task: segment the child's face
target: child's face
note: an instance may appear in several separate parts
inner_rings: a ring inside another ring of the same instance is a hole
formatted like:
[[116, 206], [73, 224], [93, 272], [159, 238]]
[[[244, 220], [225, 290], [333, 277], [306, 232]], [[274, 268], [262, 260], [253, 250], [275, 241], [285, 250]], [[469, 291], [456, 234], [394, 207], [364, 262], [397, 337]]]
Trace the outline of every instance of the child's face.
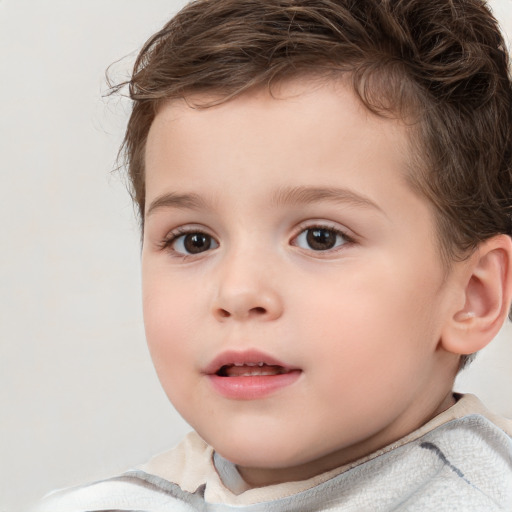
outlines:
[[431, 208], [406, 183], [409, 149], [406, 129], [400, 122], [372, 116], [341, 83], [314, 87], [303, 80], [283, 86], [277, 100], [262, 90], [205, 110], [189, 108], [183, 101], [162, 107], [151, 128], [147, 145], [147, 207], [143, 253], [143, 297], [147, 339], [160, 380], [173, 404], [198, 433], [225, 457], [239, 465], [242, 476], [255, 485], [306, 478], [366, 454], [412, 431], [451, 403], [450, 388], [457, 357], [442, 350], [439, 341], [453, 305], [453, 281], [441, 264]]

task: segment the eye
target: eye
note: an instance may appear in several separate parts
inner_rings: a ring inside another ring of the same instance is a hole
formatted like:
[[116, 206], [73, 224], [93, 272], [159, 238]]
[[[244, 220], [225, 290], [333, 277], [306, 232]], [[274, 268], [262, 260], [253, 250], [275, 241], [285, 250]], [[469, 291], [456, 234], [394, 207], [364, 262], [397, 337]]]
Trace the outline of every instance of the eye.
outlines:
[[218, 244], [214, 238], [206, 233], [198, 232], [189, 232], [174, 237], [166, 244], [171, 247], [177, 253], [185, 255], [192, 255], [199, 254], [218, 247]]
[[343, 245], [349, 241], [348, 237], [338, 230], [331, 228], [318, 226], [320, 227], [311, 227], [302, 231], [295, 239], [293, 244], [301, 248], [317, 251], [327, 251], [337, 247]]

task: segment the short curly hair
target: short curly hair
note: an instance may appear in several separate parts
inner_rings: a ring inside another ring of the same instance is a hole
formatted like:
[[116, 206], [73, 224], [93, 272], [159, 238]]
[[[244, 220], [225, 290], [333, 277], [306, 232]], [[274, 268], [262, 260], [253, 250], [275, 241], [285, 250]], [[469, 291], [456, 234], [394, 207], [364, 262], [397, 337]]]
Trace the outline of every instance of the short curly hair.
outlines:
[[[277, 81], [312, 73], [331, 78], [342, 75], [350, 79], [354, 89], [366, 106], [377, 115], [402, 117], [413, 122], [414, 169], [409, 178], [411, 185], [431, 202], [435, 213], [442, 256], [446, 262], [464, 258], [483, 241], [498, 234], [512, 235], [512, 93], [507, 49], [498, 24], [484, 0], [195, 0], [187, 5], [144, 45], [136, 60], [131, 80], [116, 87], [128, 86], [133, 106], [122, 148], [130, 180], [132, 196], [137, 204], [143, 229], [145, 202], [145, 144], [151, 124], [163, 102], [204, 92], [215, 93], [216, 103], [227, 101], [254, 87], [270, 87]], [[211, 103], [198, 106], [207, 108]]]

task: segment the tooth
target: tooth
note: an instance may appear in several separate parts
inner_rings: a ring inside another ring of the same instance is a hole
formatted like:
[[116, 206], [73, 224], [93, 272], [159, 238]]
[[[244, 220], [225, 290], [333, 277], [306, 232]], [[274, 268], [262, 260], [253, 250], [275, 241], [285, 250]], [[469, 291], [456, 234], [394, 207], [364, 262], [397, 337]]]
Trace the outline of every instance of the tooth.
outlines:
[[259, 362], [258, 365], [260, 367], [264, 366], [265, 363], [261, 362]]
[[234, 363], [234, 366], [241, 367], [245, 365], [242, 363]]

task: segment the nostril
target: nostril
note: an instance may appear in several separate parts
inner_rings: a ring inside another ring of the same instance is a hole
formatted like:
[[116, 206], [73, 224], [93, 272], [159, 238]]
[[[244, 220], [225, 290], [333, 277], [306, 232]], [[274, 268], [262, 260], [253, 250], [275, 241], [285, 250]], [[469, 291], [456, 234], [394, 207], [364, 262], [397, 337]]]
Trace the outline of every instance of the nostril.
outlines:
[[254, 307], [256, 308], [252, 308], [250, 311], [256, 314], [264, 314], [266, 313], [266, 309], [262, 307]]
[[224, 309], [220, 309], [219, 312], [219, 316], [223, 318], [226, 318], [230, 316], [230, 313]]

